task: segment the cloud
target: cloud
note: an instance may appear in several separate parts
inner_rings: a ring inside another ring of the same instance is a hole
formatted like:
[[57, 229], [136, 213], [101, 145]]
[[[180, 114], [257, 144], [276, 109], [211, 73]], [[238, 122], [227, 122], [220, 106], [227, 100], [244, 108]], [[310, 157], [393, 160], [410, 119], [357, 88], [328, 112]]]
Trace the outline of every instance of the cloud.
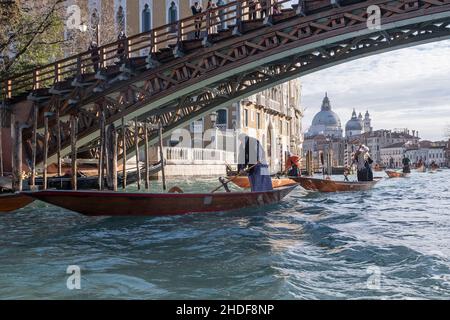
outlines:
[[443, 139], [446, 125], [450, 125], [450, 41], [442, 41], [381, 54], [357, 60], [333, 67], [302, 77], [302, 103], [305, 108], [304, 128], [308, 128], [315, 113], [319, 111], [324, 92], [327, 91], [334, 111], [340, 115], [343, 126], [350, 117], [353, 108], [362, 113], [369, 109], [372, 120], [372, 126], [376, 129], [410, 128], [419, 131], [422, 138], [436, 140]]

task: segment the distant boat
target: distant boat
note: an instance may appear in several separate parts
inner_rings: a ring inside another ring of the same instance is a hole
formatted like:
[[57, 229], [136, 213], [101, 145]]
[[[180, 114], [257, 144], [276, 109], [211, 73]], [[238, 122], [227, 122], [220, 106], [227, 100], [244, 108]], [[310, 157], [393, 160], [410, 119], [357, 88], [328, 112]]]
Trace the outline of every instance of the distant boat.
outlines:
[[198, 213], [219, 212], [278, 203], [296, 187], [295, 185], [264, 192], [232, 192], [210, 193], [136, 193], [92, 191], [49, 191], [25, 192], [25, 194], [54, 205], [89, 216], [155, 216], [176, 215], [192, 213]]
[[17, 193], [3, 193], [5, 194], [0, 194], [0, 212], [9, 212], [14, 211], [26, 206], [27, 205], [34, 201], [34, 199], [30, 197], [23, 194]]
[[[248, 189], [251, 187], [250, 182], [248, 178], [248, 176], [237, 176], [233, 177], [229, 177], [230, 181], [234, 184], [244, 189]], [[276, 179], [278, 178], [272, 178], [272, 187], [275, 188], [294, 185], [298, 183], [297, 182], [291, 179], [287, 178], [282, 178]]]
[[411, 174], [408, 173], [405, 173], [393, 170], [385, 170], [385, 172], [389, 177], [390, 178], [394, 178], [407, 177]]
[[417, 173], [418, 172], [426, 172], [426, 167], [423, 165], [416, 168]]
[[307, 177], [291, 177], [289, 178], [299, 183], [304, 189], [312, 191], [327, 192], [336, 192], [359, 191], [363, 191], [371, 189], [377, 183], [382, 179], [380, 178], [376, 178], [372, 181], [357, 182], [343, 181], [339, 181], [323, 179]]

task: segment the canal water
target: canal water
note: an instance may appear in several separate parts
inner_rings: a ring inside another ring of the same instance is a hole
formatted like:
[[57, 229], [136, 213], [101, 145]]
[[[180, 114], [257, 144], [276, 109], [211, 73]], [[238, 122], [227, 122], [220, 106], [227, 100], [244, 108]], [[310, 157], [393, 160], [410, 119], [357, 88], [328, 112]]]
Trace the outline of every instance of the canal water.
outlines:
[[[332, 299], [401, 298], [450, 299], [450, 169], [435, 173], [414, 173], [408, 179], [385, 179], [369, 192], [327, 194], [306, 192], [299, 187], [279, 205], [225, 213], [189, 215], [172, 217], [136, 218], [86, 217], [63, 209], [37, 202], [14, 213], [0, 215], [0, 299], [28, 298], [33, 299], [95, 299], [108, 298], [145, 299]], [[187, 191], [208, 191], [217, 186], [217, 179], [201, 180], [191, 178], [185, 181], [170, 181], [169, 186], [178, 185]], [[68, 266], [78, 266], [81, 272], [80, 289], [68, 290]]]

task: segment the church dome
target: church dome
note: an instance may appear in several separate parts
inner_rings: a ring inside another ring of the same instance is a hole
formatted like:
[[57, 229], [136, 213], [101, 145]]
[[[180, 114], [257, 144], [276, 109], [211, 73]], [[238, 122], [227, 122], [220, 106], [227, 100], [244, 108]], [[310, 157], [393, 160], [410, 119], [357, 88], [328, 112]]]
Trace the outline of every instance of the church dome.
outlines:
[[341, 126], [341, 123], [339, 118], [337, 114], [331, 110], [331, 107], [329, 99], [326, 94], [324, 98], [322, 104], [321, 111], [317, 113], [314, 117], [312, 122], [312, 126], [320, 126], [322, 125], [328, 127], [335, 127], [337, 128]]
[[356, 115], [356, 113], [354, 109], [352, 115], [351, 119], [346, 123], [345, 131], [361, 131], [363, 130], [363, 126], [361, 121]]

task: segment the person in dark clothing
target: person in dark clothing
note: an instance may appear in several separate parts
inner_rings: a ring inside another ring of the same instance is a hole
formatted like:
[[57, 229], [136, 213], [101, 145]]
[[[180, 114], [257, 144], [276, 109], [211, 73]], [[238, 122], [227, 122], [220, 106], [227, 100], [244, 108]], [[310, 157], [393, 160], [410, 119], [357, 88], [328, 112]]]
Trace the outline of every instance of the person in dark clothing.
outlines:
[[409, 173], [411, 172], [410, 167], [410, 160], [405, 154], [402, 160], [403, 168], [403, 173]]
[[126, 36], [124, 32], [122, 31], [121, 31], [118, 37], [117, 58], [118, 56], [120, 63], [123, 63], [125, 59], [125, 46]]
[[255, 0], [248, 0], [249, 12], [249, 20], [255, 20], [257, 19], [256, 8], [256, 4]]
[[91, 60], [93, 64], [93, 69], [96, 74], [99, 69], [99, 62], [100, 58], [99, 55], [98, 46], [96, 42], [92, 41], [89, 47], [89, 49], [91, 52]]
[[[201, 30], [201, 17], [195, 19], [195, 39], [199, 39], [200, 38]], [[194, 16], [201, 13], [202, 12], [202, 8], [197, 1], [195, 3], [191, 8], [191, 9], [193, 16]]]
[[265, 154], [263, 148], [258, 140], [242, 134], [240, 138], [241, 142], [238, 157], [238, 169], [241, 174], [245, 170], [247, 171], [252, 191], [267, 191], [272, 190], [272, 182], [268, 166], [266, 162]]

